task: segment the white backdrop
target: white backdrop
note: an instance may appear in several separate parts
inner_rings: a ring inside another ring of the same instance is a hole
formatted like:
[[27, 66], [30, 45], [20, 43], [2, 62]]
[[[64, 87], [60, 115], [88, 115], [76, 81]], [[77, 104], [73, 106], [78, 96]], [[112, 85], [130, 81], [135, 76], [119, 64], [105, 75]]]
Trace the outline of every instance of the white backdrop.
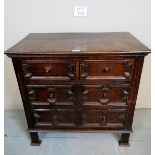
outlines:
[[[110, 32], [127, 31], [131, 33], [143, 43], [149, 47], [151, 47], [150, 16], [150, 0], [62, 0], [5, 0], [5, 50], [7, 49], [24, 37], [29, 33], [40, 32], [40, 33], [49, 32]], [[12, 65], [11, 60], [5, 56], [5, 109], [22, 109], [21, 99]], [[150, 84], [151, 86], [150, 77], [150, 56], [147, 56], [145, 60], [141, 83], [140, 84], [140, 90], [138, 94], [137, 108], [150, 108]], [[73, 7], [76, 5], [87, 5], [88, 9], [88, 17], [73, 17]]]

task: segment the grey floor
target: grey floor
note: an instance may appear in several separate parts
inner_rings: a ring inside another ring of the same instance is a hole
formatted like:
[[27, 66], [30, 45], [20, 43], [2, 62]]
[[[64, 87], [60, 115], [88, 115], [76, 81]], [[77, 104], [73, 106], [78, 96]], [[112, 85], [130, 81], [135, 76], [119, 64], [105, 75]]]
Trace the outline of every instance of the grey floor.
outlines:
[[151, 111], [148, 109], [144, 109], [142, 110], [136, 110], [134, 120], [133, 127], [134, 133], [131, 134], [130, 141], [130, 147], [119, 147], [117, 140], [117, 135], [106, 133], [70, 133], [62, 132], [44, 133], [40, 134], [41, 139], [43, 139], [41, 146], [31, 146], [30, 143], [29, 137], [26, 131], [27, 127], [25, 117], [23, 111], [5, 111], [5, 155], [151, 155], [151, 128], [150, 130], [151, 123], [151, 117], [150, 119]]

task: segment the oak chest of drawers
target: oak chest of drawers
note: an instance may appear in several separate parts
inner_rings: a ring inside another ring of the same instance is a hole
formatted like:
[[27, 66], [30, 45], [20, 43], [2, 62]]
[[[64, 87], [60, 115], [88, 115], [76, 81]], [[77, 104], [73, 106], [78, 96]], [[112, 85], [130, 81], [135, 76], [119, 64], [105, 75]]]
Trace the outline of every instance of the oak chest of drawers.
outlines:
[[39, 140], [38, 133], [40, 131], [62, 130], [89, 131], [117, 132], [122, 134], [119, 143], [122, 145], [128, 145], [129, 137], [132, 130], [132, 123], [140, 79], [144, 57], [151, 51], [129, 33], [125, 32], [114, 32], [112, 33], [74, 33], [30, 34], [25, 38], [14, 46], [5, 52], [12, 59], [22, 99], [31, 139], [32, 145], [39, 145], [41, 141]]

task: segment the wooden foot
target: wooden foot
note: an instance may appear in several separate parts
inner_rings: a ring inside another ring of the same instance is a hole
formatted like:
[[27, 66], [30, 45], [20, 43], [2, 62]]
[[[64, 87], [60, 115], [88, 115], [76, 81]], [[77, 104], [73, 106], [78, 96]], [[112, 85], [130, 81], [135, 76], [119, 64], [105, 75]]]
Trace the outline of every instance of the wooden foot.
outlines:
[[31, 145], [34, 146], [40, 146], [41, 142], [41, 140], [40, 140], [37, 132], [30, 132], [31, 141]]
[[40, 141], [36, 143], [32, 142], [31, 143], [32, 146], [40, 146], [41, 142], [41, 140], [38, 140]]
[[122, 133], [121, 135], [121, 139], [119, 140], [119, 144], [120, 146], [124, 146], [128, 147], [129, 145], [129, 141], [130, 133]]

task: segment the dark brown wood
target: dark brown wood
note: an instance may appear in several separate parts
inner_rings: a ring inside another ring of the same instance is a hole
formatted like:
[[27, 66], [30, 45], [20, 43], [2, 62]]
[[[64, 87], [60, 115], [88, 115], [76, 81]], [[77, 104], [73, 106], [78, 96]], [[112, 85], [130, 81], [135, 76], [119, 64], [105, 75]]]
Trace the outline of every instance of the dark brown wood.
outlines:
[[144, 58], [144, 56], [148, 54], [150, 50], [127, 32], [123, 33], [88, 33], [62, 34], [31, 34], [13, 47], [5, 52], [12, 59], [15, 70], [18, 83], [22, 98], [32, 145], [40, 145], [41, 141], [39, 139], [38, 132], [45, 131], [61, 130], [70, 131], [86, 131], [117, 132], [121, 133], [120, 145], [128, 145], [130, 134], [132, 131], [132, 123], [140, 79]]
[[[31, 106], [29, 101], [27, 97], [27, 93], [24, 81], [24, 79], [21, 66], [20, 60], [17, 58], [13, 58], [12, 60], [14, 67], [18, 84], [20, 91], [22, 99], [25, 112], [27, 122], [28, 126], [28, 128], [33, 128], [34, 126], [35, 121], [30, 109], [31, 109]], [[31, 133], [30, 131], [31, 142], [32, 146], [33, 144], [36, 145], [38, 144], [39, 146], [41, 142], [39, 139], [37, 131], [36, 133]]]
[[92, 53], [97, 53], [95, 54], [102, 53], [106, 54], [123, 53], [139, 53], [143, 54], [149, 51], [151, 51], [145, 46], [129, 33], [127, 32], [112, 32], [110, 33], [50, 33], [34, 33], [30, 34], [16, 45], [9, 49], [4, 53], [9, 54], [32, 54], [30, 55], [37, 54], [78, 54], [87, 53], [85, 54]]
[[30, 132], [31, 141], [31, 145], [34, 146], [39, 146], [41, 144], [41, 140], [39, 140], [38, 132]]
[[122, 146], [129, 146], [129, 141], [130, 133], [122, 133], [121, 135], [121, 139], [119, 141], [119, 145]]

